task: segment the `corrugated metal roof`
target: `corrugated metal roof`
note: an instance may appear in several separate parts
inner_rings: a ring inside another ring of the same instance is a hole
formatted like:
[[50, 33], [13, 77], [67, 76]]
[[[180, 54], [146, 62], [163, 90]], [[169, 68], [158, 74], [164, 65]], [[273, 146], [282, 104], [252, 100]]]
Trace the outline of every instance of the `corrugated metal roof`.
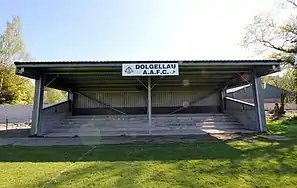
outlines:
[[129, 61], [105, 61], [89, 60], [91, 61], [86, 60], [82, 61], [78, 60], [66, 60], [68, 61], [60, 60], [47, 61], [39, 60], [35, 60], [33, 61], [16, 61], [15, 63], [16, 65], [28, 63], [29, 64], [38, 64], [36, 63], [49, 64], [51, 63], [56, 64], [82, 64], [86, 63], [90, 64], [95, 64], [99, 63], [104, 64], [114, 64], [133, 63], [166, 63], [171, 62], [183, 64], [192, 63], [202, 64], [207, 63], [215, 63], [230, 64], [228, 63], [237, 64], [241, 64], [245, 63], [250, 64], [269, 63], [279, 63], [283, 61], [279, 60], [147, 60], [135, 61], [137, 60]]

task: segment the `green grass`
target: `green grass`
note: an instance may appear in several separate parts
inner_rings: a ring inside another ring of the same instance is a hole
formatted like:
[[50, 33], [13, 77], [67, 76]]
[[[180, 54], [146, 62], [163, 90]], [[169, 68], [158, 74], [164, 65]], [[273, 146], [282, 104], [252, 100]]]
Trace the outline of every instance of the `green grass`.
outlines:
[[[80, 156], [92, 147], [80, 147], [16, 147], [10, 146], [0, 147], [0, 187], [43, 187], [85, 187], [161, 187], [274, 187], [296, 187], [297, 183], [297, 124], [295, 119], [269, 122], [270, 133], [277, 132], [289, 136], [293, 140], [276, 142], [261, 140], [251, 142], [243, 141], [190, 143], [192, 144], [179, 143], [171, 144], [139, 144], [98, 146], [79, 162], [75, 162]], [[65, 172], [57, 176], [61, 170]]]
[[297, 129], [297, 116], [292, 116], [294, 117], [289, 117], [278, 120], [269, 120], [267, 121], [267, 125], [268, 133], [273, 134], [282, 134], [293, 137], [296, 137]]

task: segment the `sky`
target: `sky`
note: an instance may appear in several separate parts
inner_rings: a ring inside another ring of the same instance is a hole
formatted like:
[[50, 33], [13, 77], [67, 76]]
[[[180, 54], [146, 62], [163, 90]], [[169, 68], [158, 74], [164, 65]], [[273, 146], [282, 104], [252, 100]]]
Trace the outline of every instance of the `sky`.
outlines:
[[22, 23], [22, 34], [27, 50], [32, 58], [36, 60], [206, 60], [259, 58], [250, 52], [244, 49], [239, 45], [246, 25], [252, 22], [254, 16], [258, 13], [268, 11], [275, 6], [275, 0], [156, 0], [62, 0], [44, 0], [40, 1], [34, 0], [2, 0], [0, 6], [0, 33], [4, 30], [6, 21], [10, 21], [16, 15], [21, 17]]

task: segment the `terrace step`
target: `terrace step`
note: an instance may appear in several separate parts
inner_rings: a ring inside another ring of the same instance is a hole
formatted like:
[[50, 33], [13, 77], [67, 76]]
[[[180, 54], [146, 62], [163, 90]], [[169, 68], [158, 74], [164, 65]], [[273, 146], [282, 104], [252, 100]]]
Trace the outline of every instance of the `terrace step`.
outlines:
[[[96, 131], [101, 130], [99, 131], [110, 130], [117, 130], [115, 131], [122, 130], [148, 130], [149, 128], [147, 125], [146, 126], [138, 127], [104, 127], [86, 126], [79, 126], [73, 127], [63, 126], [55, 127], [54, 131], [55, 130], [68, 130], [73, 131], [75, 132], [77, 130], [81, 131], [85, 130]], [[173, 126], [155, 127], [151, 127], [152, 130], [178, 130], [183, 129], [188, 130], [195, 129], [199, 129], [204, 128], [202, 129], [213, 128], [237, 128], [242, 126], [235, 124], [217, 125], [212, 125], [214, 124], [210, 125], [194, 126]]]
[[127, 132], [81, 132], [77, 133], [65, 132], [58, 132], [46, 134], [45, 137], [74, 137], [76, 136], [81, 137], [85, 137], [96, 136], [94, 137], [103, 136], [101, 137], [108, 136], [141, 136], [168, 135], [195, 135], [216, 134], [224, 134], [243, 133], [253, 133], [255, 132], [251, 130], [241, 129], [226, 129], [222, 130], [214, 129], [210, 129], [206, 130], [181, 130], [175, 131], [169, 130], [171, 131], [161, 130], [163, 131], [157, 130], [158, 131], [152, 130], [150, 135], [148, 131]]
[[[99, 128], [104, 127], [122, 128], [129, 127], [146, 127], [148, 126], [148, 122], [136, 123], [128, 123], [130, 122], [122, 123], [107, 122], [105, 123], [101, 122], [101, 123], [91, 121], [83, 123], [81, 122], [66, 122], [59, 124], [54, 125], [53, 128], [64, 127], [73, 127], [71, 128], [78, 127], [95, 127]], [[241, 124], [240, 123], [235, 121], [221, 122], [194, 122], [191, 121], [187, 122], [160, 122], [158, 123], [152, 122], [152, 127], [175, 127], [194, 126], [198, 127], [210, 125], [215, 126], [235, 125], [236, 125], [240, 126]]]
[[[76, 115], [74, 116], [66, 116], [69, 118], [78, 118], [76, 119], [83, 118], [104, 118], [102, 119], [111, 118], [119, 118], [123, 119], [128, 118], [138, 118], [136, 119], [143, 118], [147, 118], [147, 115]], [[165, 114], [156, 114], [152, 115], [153, 118], [166, 117], [180, 117], [178, 118], [187, 117], [198, 117], [213, 116], [217, 116], [215, 117], [222, 116], [227, 116], [226, 114], [220, 113], [201, 113], [199, 114], [173, 114], [169, 116]]]
[[90, 116], [69, 116], [65, 119], [53, 125], [49, 131], [48, 129], [46, 136], [52, 137], [64, 135], [65, 136], [105, 136], [138, 135], [181, 135], [202, 134], [206, 134], [209, 132], [223, 132], [226, 130], [233, 131], [240, 130], [244, 128], [240, 123], [231, 117], [225, 114], [180, 114], [172, 116], [162, 115], [154, 115], [152, 119], [152, 125], [149, 130], [147, 117], [146, 115], [108, 116], [104, 115]]

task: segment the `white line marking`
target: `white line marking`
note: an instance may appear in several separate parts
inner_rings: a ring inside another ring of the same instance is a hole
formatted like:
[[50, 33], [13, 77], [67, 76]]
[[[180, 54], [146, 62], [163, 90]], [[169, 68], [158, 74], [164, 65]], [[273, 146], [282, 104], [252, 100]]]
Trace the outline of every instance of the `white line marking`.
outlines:
[[55, 181], [56, 181], [57, 177], [58, 178], [64, 173], [77, 162], [82, 160], [84, 157], [90, 153], [95, 149], [96, 149], [96, 146], [93, 146], [93, 147], [82, 155], [75, 161], [68, 166], [66, 167], [62, 170], [55, 176], [51, 179], [43, 184], [42, 187], [43, 188], [47, 185]]

